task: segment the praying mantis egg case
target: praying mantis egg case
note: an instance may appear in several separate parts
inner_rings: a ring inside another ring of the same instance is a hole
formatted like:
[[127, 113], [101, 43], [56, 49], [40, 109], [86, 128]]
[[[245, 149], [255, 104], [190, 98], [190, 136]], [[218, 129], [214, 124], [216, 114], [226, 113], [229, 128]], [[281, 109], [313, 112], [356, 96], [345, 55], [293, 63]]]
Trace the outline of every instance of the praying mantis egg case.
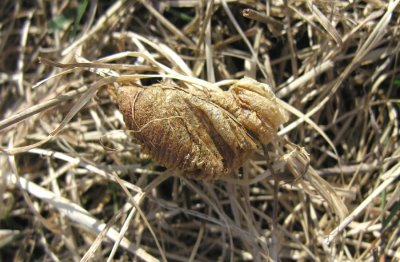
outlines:
[[[239, 168], [245, 161], [249, 159], [256, 148], [256, 141], [263, 142], [269, 142], [276, 132], [276, 128], [286, 120], [286, 115], [275, 101], [272, 91], [266, 91], [259, 87], [249, 86], [249, 81], [239, 84], [241, 80], [228, 91], [192, 92], [171, 84], [161, 83], [147, 87], [137, 86], [123, 86], [118, 89], [117, 96], [118, 106], [124, 117], [125, 124], [136, 141], [142, 145], [143, 151], [147, 153], [156, 161], [172, 170], [180, 170], [184, 176], [200, 179], [214, 179], [226, 175]], [[266, 111], [270, 110], [270, 116]]]

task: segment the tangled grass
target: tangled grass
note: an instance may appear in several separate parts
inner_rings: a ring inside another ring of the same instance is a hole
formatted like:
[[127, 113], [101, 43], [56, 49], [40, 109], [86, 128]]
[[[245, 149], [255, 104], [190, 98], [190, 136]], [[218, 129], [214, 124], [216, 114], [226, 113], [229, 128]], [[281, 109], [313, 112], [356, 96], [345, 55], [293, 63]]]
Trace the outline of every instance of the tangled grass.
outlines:
[[[193, 1], [189, 0], [145, 1], [38, 1], [33, 2], [4, 0], [0, 4], [0, 120], [0, 215], [0, 260], [98, 260], [193, 261], [236, 260], [395, 261], [400, 259], [400, 177], [399, 105], [400, 71], [398, 65], [400, 34], [399, 1], [254, 1], [225, 0]], [[269, 84], [279, 98], [287, 104], [291, 120], [277, 132], [283, 141], [292, 141], [300, 147], [282, 143], [282, 151], [272, 150], [267, 158], [261, 149], [232, 177], [217, 182], [197, 181], [180, 177], [149, 159], [131, 139], [110, 91], [115, 85], [135, 81], [148, 86], [172, 75], [206, 84], [211, 88], [223, 87], [244, 76]], [[308, 152], [308, 158], [295, 160], [329, 183], [349, 211], [342, 219], [326, 201], [290, 175], [302, 170], [291, 170], [290, 157], [298, 150]]]

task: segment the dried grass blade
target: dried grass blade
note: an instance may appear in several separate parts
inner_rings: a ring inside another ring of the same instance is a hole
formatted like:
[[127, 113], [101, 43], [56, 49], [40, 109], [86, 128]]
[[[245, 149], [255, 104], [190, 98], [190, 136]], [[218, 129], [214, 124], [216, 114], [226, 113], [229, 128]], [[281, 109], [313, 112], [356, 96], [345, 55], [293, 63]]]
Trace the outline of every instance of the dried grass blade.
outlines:
[[[221, 0], [222, 7], [223, 7], [228, 16], [230, 20], [233, 24], [235, 28], [240, 35], [243, 40], [250, 51], [253, 57], [257, 57], [258, 57], [250, 42], [246, 36], [238, 23], [235, 18], [228, 6], [226, 2], [226, 0]], [[265, 69], [263, 66], [260, 62], [258, 58], [256, 60], [256, 62], [260, 70], [264, 77], [264, 78], [268, 78], [268, 76], [266, 72], [265, 73]]]
[[242, 11], [242, 15], [247, 18], [255, 20], [263, 23], [267, 25], [268, 29], [276, 36], [279, 36], [281, 32], [283, 29], [284, 25], [282, 22], [278, 21], [273, 18], [255, 10], [248, 8], [247, 8]]
[[288, 144], [288, 148], [292, 150], [286, 157], [289, 169], [296, 179], [300, 179], [301, 184], [304, 186], [305, 191], [312, 195], [312, 192], [306, 184], [302, 180], [302, 173], [306, 176], [307, 180], [318, 193], [327, 201], [329, 206], [339, 217], [342, 222], [344, 220], [348, 212], [347, 208], [343, 202], [329, 183], [320, 177], [317, 173], [309, 164], [309, 160], [306, 156], [307, 153], [300, 149]]
[[103, 15], [99, 18], [94, 26], [87, 33], [82, 35], [80, 38], [73, 42], [70, 46], [63, 50], [61, 56], [65, 56], [68, 54], [77, 47], [82, 44], [88, 39], [103, 28], [105, 27], [105, 24], [108, 24], [108, 20], [116, 14], [124, 5], [127, 1], [128, 0], [119, 0], [112, 4]]
[[173, 62], [184, 74], [190, 76], [194, 76], [193, 72], [192, 71], [180, 56], [174, 51], [170, 48], [164, 44], [160, 43], [159, 46], [162, 51], [161, 53], [165, 55], [168, 59], [168, 60]]
[[311, 0], [307, 0], [307, 3], [309, 8], [313, 13], [319, 22], [333, 39], [334, 39], [339, 46], [342, 46], [343, 44], [342, 38], [338, 32], [334, 27], [329, 20], [318, 8]]
[[93, 84], [89, 87], [87, 92], [83, 95], [71, 109], [63, 120], [57, 128], [53, 130], [50, 134], [51, 137], [53, 137], [59, 133], [65, 126], [81, 109], [93, 96], [98, 89], [103, 86], [110, 83], [115, 82], [116, 77], [106, 77]]
[[144, 0], [140, 0], [141, 3], [146, 7], [148, 11], [158, 19], [167, 29], [173, 33], [186, 44], [189, 46], [193, 46], [194, 45], [192, 41], [186, 36], [177, 28], [162, 15], [155, 9], [154, 8], [148, 1]]
[[88, 90], [87, 86], [84, 86], [80, 88], [69, 92], [63, 95], [61, 95], [55, 98], [44, 102], [33, 106], [22, 111], [10, 117], [0, 121], [0, 130], [1, 130], [18, 123], [23, 120], [28, 118], [31, 116], [41, 112], [54, 106], [55, 106], [61, 102], [66, 101], [72, 99]]
[[340, 224], [340, 225], [333, 230], [325, 239], [324, 242], [329, 245], [352, 221], [360, 215], [377, 196], [384, 190], [394, 182], [400, 175], [400, 163], [394, 166], [383, 175], [387, 177], [375, 190], [346, 217]]
[[[114, 223], [115, 223], [118, 216], [117, 215], [119, 214], [116, 214], [109, 220], [104, 228], [101, 232], [101, 233], [97, 235], [96, 239], [95, 239], [90, 247], [86, 252], [84, 256], [81, 258], [80, 262], [84, 262], [91, 261], [93, 258], [94, 254], [99, 247], [102, 243], [107, 233]], [[119, 242], [115, 241], [119, 246], [120, 240]]]
[[330, 60], [328, 60], [318, 65], [294, 80], [294, 81], [285, 84], [280, 86], [278, 91], [276, 92], [276, 96], [280, 98], [286, 97], [300, 87], [304, 85], [309, 81], [314, 78], [322, 74], [328, 70], [334, 67], [334, 62]]
[[301, 112], [292, 106], [281, 100], [277, 100], [283, 107], [284, 108], [288, 111], [300, 118], [298, 119], [287, 126], [281, 129], [278, 133], [279, 136], [282, 136], [287, 133], [298, 125], [303, 122], [307, 123], [319, 133], [329, 145], [332, 149], [337, 157], [338, 161], [340, 159], [339, 155], [333, 142], [332, 141], [324, 131], [313, 121], [306, 115]]
[[[78, 205], [69, 201], [70, 200], [58, 196], [53, 193], [22, 177], [17, 178], [14, 174], [8, 174], [4, 176], [8, 182], [13, 184], [20, 183], [24, 190], [28, 191], [29, 193], [56, 208], [67, 217], [84, 228], [95, 234], [99, 234], [106, 226], [106, 224], [92, 217], [89, 212]], [[135, 254], [146, 261], [159, 261], [141, 248], [134, 245], [128, 239], [124, 238], [120, 245], [126, 250]], [[114, 242], [119, 233], [111, 227], [107, 233], [107, 237]]]

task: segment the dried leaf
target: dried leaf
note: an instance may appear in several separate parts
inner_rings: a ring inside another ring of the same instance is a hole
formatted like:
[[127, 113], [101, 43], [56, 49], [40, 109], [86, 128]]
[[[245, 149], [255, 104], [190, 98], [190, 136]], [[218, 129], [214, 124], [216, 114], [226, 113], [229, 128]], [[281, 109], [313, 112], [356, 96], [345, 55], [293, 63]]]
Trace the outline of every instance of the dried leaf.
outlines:
[[132, 130], [132, 135], [142, 146], [143, 150], [169, 169], [183, 171], [185, 176], [196, 178], [214, 179], [230, 173], [240, 167], [245, 161], [249, 159], [256, 148], [256, 142], [267, 143], [275, 136], [277, 127], [288, 119], [286, 114], [275, 100], [275, 96], [268, 86], [257, 82], [249, 78], [244, 78], [236, 83], [227, 91], [204, 90], [191, 88], [186, 88], [170, 83], [162, 83], [153, 85], [149, 87], [135, 86], [123, 86], [118, 89], [118, 104], [128, 129]]

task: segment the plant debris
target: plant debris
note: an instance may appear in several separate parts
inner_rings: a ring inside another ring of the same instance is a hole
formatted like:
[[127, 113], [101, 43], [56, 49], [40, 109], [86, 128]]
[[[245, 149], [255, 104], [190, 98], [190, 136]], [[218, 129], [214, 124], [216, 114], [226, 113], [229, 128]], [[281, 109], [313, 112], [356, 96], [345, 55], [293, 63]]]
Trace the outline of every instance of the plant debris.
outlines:
[[[240, 1], [236, 0], [94, 1], [20, 1], [2, 0], [0, 7], [0, 260], [77, 261], [102, 260], [185, 261], [327, 261], [400, 261], [399, 223], [400, 204], [399, 65], [400, 21], [399, 0], [379, 1]], [[191, 152], [195, 145], [199, 155], [184, 163], [185, 154], [171, 149], [178, 148]], [[155, 152], [152, 146], [164, 141], [172, 147]], [[134, 89], [137, 95], [130, 100], [122, 94], [125, 89]], [[160, 93], [154, 103], [143, 99]], [[126, 110], [117, 99], [118, 95], [128, 103]], [[173, 106], [177, 111], [162, 112]], [[129, 117], [129, 105], [135, 106]], [[275, 96], [269, 96], [269, 86]]]
[[133, 86], [126, 86], [118, 88], [118, 105], [124, 116], [125, 122], [131, 133], [143, 146], [144, 152], [148, 153], [157, 161], [170, 169], [183, 171], [183, 175], [195, 178], [216, 179], [221, 176], [225, 176], [242, 166], [252, 155], [256, 148], [256, 141], [266, 144], [276, 136], [276, 129], [283, 123], [287, 121], [287, 117], [282, 107], [277, 103], [274, 95], [267, 85], [262, 84], [248, 78], [244, 78], [236, 83], [227, 91], [218, 91], [182, 88], [172, 83], [162, 83], [153, 85], [149, 87]]

